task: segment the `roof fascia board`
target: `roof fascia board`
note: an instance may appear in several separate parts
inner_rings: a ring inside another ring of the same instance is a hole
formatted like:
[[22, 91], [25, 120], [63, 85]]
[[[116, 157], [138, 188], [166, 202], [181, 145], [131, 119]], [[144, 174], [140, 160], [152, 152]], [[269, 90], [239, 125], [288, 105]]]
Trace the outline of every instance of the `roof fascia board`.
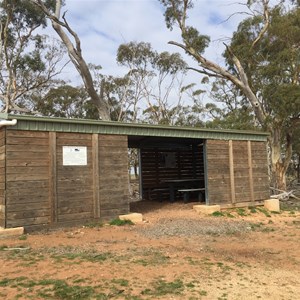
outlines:
[[109, 121], [78, 119], [55, 118], [20, 115], [15, 115], [0, 113], [0, 119], [4, 119], [8, 120], [13, 119], [17, 119], [18, 121], [17, 125], [9, 129], [48, 131], [71, 132], [110, 134], [129, 135], [169, 137], [192, 138], [215, 139], [223, 139], [263, 141], [267, 140], [268, 133], [252, 131], [228, 130], [222, 130], [201, 128], [166, 126], [154, 125], [135, 123], [125, 123]]

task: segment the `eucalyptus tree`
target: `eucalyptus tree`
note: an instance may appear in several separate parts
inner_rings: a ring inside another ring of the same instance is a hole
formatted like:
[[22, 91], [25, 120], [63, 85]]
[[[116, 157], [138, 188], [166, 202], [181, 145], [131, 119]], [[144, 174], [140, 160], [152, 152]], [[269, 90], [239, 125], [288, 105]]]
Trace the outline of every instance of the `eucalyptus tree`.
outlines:
[[[141, 116], [142, 111], [148, 122], [157, 123], [163, 123], [172, 124], [176, 115], [182, 107], [182, 94], [181, 90], [183, 86], [183, 79], [185, 75], [186, 68], [186, 64], [178, 53], [163, 52], [159, 53], [151, 48], [151, 44], [143, 42], [132, 42], [120, 45], [117, 55], [117, 61], [121, 66], [126, 67], [128, 71], [124, 78], [127, 80], [128, 92], [130, 91], [131, 99], [127, 104], [130, 103], [130, 108], [132, 111], [132, 121], [136, 122]], [[120, 101], [126, 103], [125, 98]]]
[[67, 50], [71, 61], [74, 65], [81, 77], [83, 81], [86, 90], [90, 97], [91, 102], [95, 105], [98, 111], [99, 117], [104, 120], [110, 120], [109, 108], [108, 104], [103, 97], [103, 89], [98, 92], [95, 88], [93, 78], [88, 64], [85, 60], [82, 53], [81, 42], [80, 38], [77, 34], [71, 27], [66, 18], [66, 13], [61, 14], [63, 4], [64, 0], [50, 0], [55, 3], [55, 11], [51, 10], [47, 5], [47, 0], [27, 0], [36, 6], [43, 13], [45, 17], [49, 19], [51, 23], [53, 28], [56, 32]]
[[[63, 51], [59, 42], [49, 38], [47, 36], [36, 33], [39, 28], [46, 26], [46, 20], [44, 16], [36, 7], [26, 0], [3, 0], [0, 4], [0, 90], [1, 110], [5, 112], [28, 112], [26, 96], [37, 89], [41, 90], [47, 88], [53, 84], [53, 78], [60, 73], [62, 67], [61, 62], [63, 55]], [[53, 1], [46, 1], [45, 5], [49, 10], [53, 10]]]
[[31, 101], [33, 104], [33, 110], [38, 112], [44, 116], [55, 117], [72, 118], [93, 119], [97, 118], [97, 110], [95, 106], [91, 102], [87, 93], [83, 87], [76, 87], [72, 86], [62, 83], [60, 86], [54, 87], [49, 90], [46, 94], [34, 93], [31, 97]]
[[247, 100], [235, 86], [229, 81], [222, 79], [217, 79], [211, 84], [211, 89], [208, 94], [208, 97], [211, 102], [206, 103], [204, 110], [206, 114], [209, 119], [205, 125], [206, 127], [224, 129], [256, 130], [259, 125], [254, 114], [251, 106]]
[[271, 8], [268, 0], [248, 0], [246, 3], [250, 10], [255, 5], [261, 5], [251, 11], [253, 15], [240, 23], [230, 45], [226, 45], [225, 55], [227, 62], [226, 68], [206, 58], [204, 52], [210, 41], [209, 37], [200, 33], [194, 26], [187, 25], [188, 10], [193, 8], [193, 0], [159, 0], [165, 8], [165, 19], [168, 28], [172, 29], [176, 24], [181, 30], [182, 42], [173, 41], [169, 43], [181, 48], [198, 63], [198, 68], [192, 68], [200, 74], [230, 81], [246, 98], [256, 119], [262, 129], [271, 133], [268, 139], [271, 152], [271, 165], [273, 182], [274, 186], [280, 189], [286, 189], [286, 182], [285, 175], [291, 160], [294, 128], [299, 126], [300, 113], [299, 94], [299, 59], [300, 55], [299, 41], [300, 37], [299, 10], [296, 6], [291, 6], [290, 11], [280, 0], [276, 6]]

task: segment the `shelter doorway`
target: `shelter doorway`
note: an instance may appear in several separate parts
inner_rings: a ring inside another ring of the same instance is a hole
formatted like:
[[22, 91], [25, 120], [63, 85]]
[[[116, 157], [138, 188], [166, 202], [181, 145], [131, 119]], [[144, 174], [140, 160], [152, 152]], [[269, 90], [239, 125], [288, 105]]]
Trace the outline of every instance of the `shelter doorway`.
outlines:
[[[138, 149], [139, 155], [138, 165], [139, 169], [138, 173], [139, 179], [139, 194], [141, 200], [145, 200], [165, 202], [182, 201], [188, 196], [189, 201], [201, 201], [205, 202], [206, 196], [205, 190], [206, 186], [205, 169], [205, 140], [197, 139], [146, 137], [128, 137], [129, 147], [134, 147]], [[182, 191], [183, 189], [187, 190], [186, 195]]]

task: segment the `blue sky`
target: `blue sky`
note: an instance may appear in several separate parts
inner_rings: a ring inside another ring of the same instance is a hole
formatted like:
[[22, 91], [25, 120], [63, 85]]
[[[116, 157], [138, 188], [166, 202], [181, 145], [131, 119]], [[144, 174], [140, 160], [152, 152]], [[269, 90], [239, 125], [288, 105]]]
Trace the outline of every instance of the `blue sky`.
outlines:
[[[180, 41], [180, 36], [177, 27], [172, 32], [166, 28], [163, 15], [163, 9], [158, 0], [66, 0], [66, 5], [62, 11], [67, 11], [66, 16], [70, 25], [78, 34], [82, 42], [83, 54], [87, 62], [101, 65], [103, 73], [107, 75], [121, 75], [123, 71], [116, 63], [116, 55], [118, 47], [121, 43], [127, 43], [131, 41], [143, 42], [150, 42], [155, 50], [159, 51], [180, 52], [190, 65], [195, 66], [195, 63], [188, 59], [184, 53], [174, 46], [168, 45], [168, 41], [172, 40]], [[202, 33], [210, 36], [212, 41], [210, 46], [205, 53], [207, 57], [217, 62], [222, 64], [223, 60], [221, 55], [224, 48], [223, 42], [228, 41], [240, 20], [246, 16], [242, 15], [235, 15], [229, 18], [234, 12], [244, 11], [245, 7], [234, 0], [195, 0], [195, 7], [191, 10], [188, 23], [196, 27]], [[71, 65], [64, 71], [64, 78], [70, 78], [73, 82], [75, 72]], [[246, 0], [241, 0], [241, 2], [246, 2]]]

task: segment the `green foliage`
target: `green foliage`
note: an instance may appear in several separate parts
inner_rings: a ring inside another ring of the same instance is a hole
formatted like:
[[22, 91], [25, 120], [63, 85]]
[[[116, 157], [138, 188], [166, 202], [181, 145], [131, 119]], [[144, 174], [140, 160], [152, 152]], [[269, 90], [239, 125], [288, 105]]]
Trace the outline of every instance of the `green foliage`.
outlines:
[[121, 44], [118, 49], [117, 56], [117, 62], [121, 65], [127, 65], [129, 64], [137, 68], [138, 67], [142, 66], [142, 69], [143, 68], [149, 64], [151, 64], [153, 60], [155, 55], [154, 51], [153, 51], [150, 43], [140, 42], [139, 43], [135, 42], [131, 42], [127, 44]]
[[134, 225], [134, 223], [130, 220], [123, 220], [119, 219], [115, 219], [111, 221], [110, 220], [109, 225], [119, 226], [130, 225]]
[[226, 215], [222, 212], [220, 211], [216, 211], [212, 213], [212, 216], [217, 217], [223, 217]]
[[257, 213], [257, 211], [256, 207], [250, 206], [249, 205], [249, 209], [251, 213]]
[[72, 286], [68, 285], [65, 281], [61, 280], [56, 280], [52, 282], [53, 286], [54, 296], [58, 298], [59, 299], [87, 299], [92, 298], [90, 297], [94, 295], [94, 288], [90, 286], [78, 286], [76, 285]]
[[92, 105], [86, 92], [83, 88], [79, 88], [68, 85], [63, 85], [56, 88], [51, 88], [46, 95], [41, 95], [37, 94], [32, 96], [33, 105], [33, 109], [40, 112], [45, 116], [57, 117], [74, 118], [84, 118], [93, 119], [97, 118], [98, 114], [97, 109]]
[[[177, 117], [182, 110], [182, 106], [178, 105], [170, 105], [170, 94], [171, 90], [179, 89], [179, 94], [186, 93], [186, 90], [182, 91], [179, 83], [181, 79], [177, 76], [184, 76], [186, 71], [187, 65], [178, 53], [170, 53], [165, 51], [160, 53], [152, 49], [151, 44], [143, 42], [130, 42], [119, 46], [117, 56], [117, 61], [120, 65], [128, 68], [128, 73], [122, 78], [115, 79], [111, 77], [106, 81], [105, 90], [112, 105], [113, 103], [113, 119], [134, 122], [145, 122], [155, 124], [174, 124]], [[140, 108], [140, 102], [146, 103], [146, 108], [142, 111]]]
[[[60, 42], [55, 42], [45, 35], [36, 34], [37, 29], [47, 25], [46, 18], [39, 8], [30, 1], [24, 0], [5, 0], [0, 3], [1, 36], [0, 45], [1, 49], [0, 56], [0, 93], [2, 104], [2, 108], [6, 111], [30, 111], [32, 108], [31, 96], [33, 91], [37, 90], [41, 93], [45, 93], [45, 89], [54, 83], [51, 78], [60, 72], [56, 69], [58, 64], [62, 59], [64, 54]], [[55, 7], [55, 0], [43, 1], [50, 11], [53, 11]]]
[[[0, 9], [7, 12], [11, 17], [12, 22], [14, 26], [20, 28], [24, 29], [42, 26], [43, 27], [47, 26], [46, 18], [39, 8], [30, 1], [26, 0], [3, 0], [0, 4]], [[50, 11], [54, 11], [55, 7], [56, 0], [47, 0], [43, 2]], [[2, 20], [4, 17], [2, 14]]]
[[[299, 99], [300, 87], [300, 73], [299, 64], [300, 50], [299, 46], [300, 38], [300, 11], [298, 5], [286, 6], [283, 0], [275, 4], [268, 1], [256, 0], [249, 0], [246, 4], [250, 10], [251, 17], [242, 21], [233, 35], [230, 45], [226, 45], [224, 56], [227, 64], [226, 68], [208, 60], [202, 55], [209, 42], [209, 38], [203, 35], [195, 28], [187, 24], [188, 16], [188, 10], [193, 7], [193, 0], [159, 0], [165, 8], [165, 18], [167, 27], [171, 29], [176, 24], [182, 32], [182, 43], [170, 42], [183, 49], [197, 61], [198, 67], [197, 71], [211, 77], [217, 78], [216, 85], [212, 87], [212, 95], [214, 99], [222, 103], [221, 107], [215, 106], [207, 107], [207, 112], [216, 119], [206, 125], [209, 127], [247, 129], [258, 128], [270, 132], [269, 143], [272, 159], [271, 163], [274, 186], [280, 189], [285, 189], [285, 175], [291, 156], [292, 137], [294, 132], [300, 125], [300, 103]], [[224, 89], [223, 81], [231, 81], [231, 90]], [[282, 155], [277, 155], [282, 149]], [[227, 95], [232, 95], [231, 100]], [[291, 2], [296, 4], [296, 0]], [[225, 108], [224, 112], [220, 111]]]
[[165, 8], [165, 12], [164, 14], [167, 27], [172, 30], [174, 25], [178, 23], [182, 30], [182, 38], [188, 48], [193, 48], [198, 54], [202, 54], [209, 44], [210, 38], [206, 35], [201, 35], [198, 30], [194, 27], [190, 26], [184, 26], [186, 17], [186, 14], [189, 9], [193, 8], [193, 1], [189, 0], [185, 1], [175, 0], [159, 0]]
[[[288, 130], [291, 126], [290, 119], [295, 118], [299, 118], [300, 104], [299, 95], [300, 91], [299, 84], [299, 68], [297, 67], [300, 55], [299, 45], [300, 41], [300, 10], [295, 8], [288, 11], [282, 6], [279, 5], [270, 10], [270, 25], [266, 34], [262, 37], [260, 41], [253, 46], [253, 42], [258, 35], [263, 25], [263, 18], [258, 16], [242, 21], [234, 35], [230, 46], [235, 55], [239, 58], [248, 76], [251, 87], [253, 91], [260, 94], [261, 104], [264, 110], [269, 117], [266, 120], [266, 124], [262, 124], [264, 127], [275, 120]], [[230, 54], [227, 50], [224, 55], [230, 68], [234, 69]]]
[[85, 223], [84, 227], [91, 228], [96, 228], [103, 227], [103, 223], [101, 222], [90, 222], [86, 224]]
[[164, 51], [166, 52], [159, 53], [155, 53], [155, 56], [153, 60], [153, 67], [157, 69], [158, 70], [160, 74], [175, 74], [180, 71], [184, 71], [187, 67], [187, 64], [183, 61], [179, 53], [175, 53], [169, 54], [171, 53]]
[[257, 210], [262, 213], [267, 217], [271, 217], [271, 216], [268, 210], [262, 207], [257, 207]]
[[167, 27], [172, 30], [174, 25], [175, 24], [180, 20], [181, 20], [184, 15], [185, 10], [193, 8], [193, 4], [191, 0], [184, 1], [180, 0], [160, 0], [160, 1], [166, 9], [164, 14]]
[[197, 53], [202, 54], [204, 51], [209, 45], [210, 39], [208, 36], [204, 35], [200, 35], [200, 34], [196, 28], [188, 26], [184, 32], [183, 31], [182, 36], [183, 40], [187, 46], [193, 48]]
[[184, 284], [181, 279], [177, 279], [172, 282], [168, 282], [164, 280], [158, 279], [159, 280], [152, 282], [153, 289], [147, 289], [143, 291], [142, 292], [143, 295], [160, 296], [168, 295], [169, 294], [181, 294], [184, 290]]
[[27, 236], [28, 235], [24, 234], [18, 237], [20, 238], [17, 239], [22, 240], [27, 240]]
[[238, 215], [241, 216], [247, 216], [246, 210], [242, 208], [237, 208], [237, 210], [236, 210]]

